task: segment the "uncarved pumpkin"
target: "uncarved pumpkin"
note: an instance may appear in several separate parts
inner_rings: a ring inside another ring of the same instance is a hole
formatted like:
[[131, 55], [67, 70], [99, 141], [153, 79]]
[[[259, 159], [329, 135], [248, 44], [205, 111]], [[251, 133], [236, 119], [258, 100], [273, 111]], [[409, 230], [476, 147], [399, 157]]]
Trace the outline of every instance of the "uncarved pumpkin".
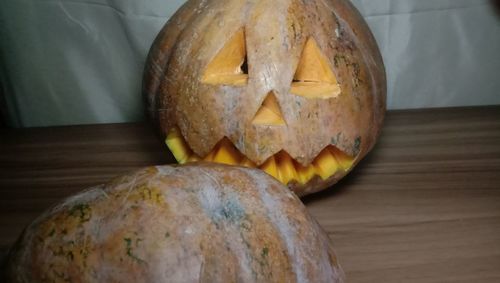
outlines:
[[152, 167], [118, 178], [111, 182], [71, 197], [44, 214], [27, 228], [10, 254], [8, 272], [9, 282], [239, 282], [343, 282], [342, 275], [327, 235], [307, 213], [305, 208], [294, 194], [284, 189], [283, 185], [259, 170], [212, 164], [195, 164], [182, 167]]
[[383, 62], [375, 41], [366, 24], [355, 8], [347, 0], [190, 0], [172, 17], [159, 34], [152, 47], [146, 65], [143, 86], [150, 116], [155, 120], [169, 147], [180, 163], [202, 160], [251, 167], [259, 167], [301, 195], [321, 190], [335, 183], [354, 167], [374, 145], [380, 131], [385, 112], [386, 80]]

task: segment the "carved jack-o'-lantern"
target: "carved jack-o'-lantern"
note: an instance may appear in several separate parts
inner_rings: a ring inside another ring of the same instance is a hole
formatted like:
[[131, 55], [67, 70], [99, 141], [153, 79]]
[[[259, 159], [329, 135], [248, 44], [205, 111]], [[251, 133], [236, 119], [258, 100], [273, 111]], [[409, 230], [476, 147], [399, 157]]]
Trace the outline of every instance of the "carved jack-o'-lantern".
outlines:
[[151, 49], [146, 66], [143, 89], [150, 115], [158, 124], [170, 149], [180, 163], [202, 160], [261, 168], [302, 196], [325, 188], [342, 178], [373, 146], [379, 134], [385, 111], [386, 81], [383, 63], [374, 39], [367, 26], [355, 8], [347, 0], [206, 0], [190, 0], [170, 20], [159, 34]]

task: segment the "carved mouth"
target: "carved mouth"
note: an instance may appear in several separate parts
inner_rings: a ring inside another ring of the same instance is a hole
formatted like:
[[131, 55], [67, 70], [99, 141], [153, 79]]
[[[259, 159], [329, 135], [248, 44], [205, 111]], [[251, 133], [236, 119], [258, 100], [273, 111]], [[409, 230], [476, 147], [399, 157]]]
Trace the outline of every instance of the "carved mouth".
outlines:
[[353, 165], [355, 158], [346, 154], [331, 144], [321, 151], [311, 164], [304, 166], [292, 158], [287, 152], [283, 150], [272, 156], [263, 163], [259, 165], [250, 160], [235, 147], [229, 139], [225, 137], [219, 142], [216, 145], [208, 155], [202, 158], [194, 153], [185, 140], [178, 128], [173, 128], [167, 136], [166, 143], [176, 159], [181, 164], [192, 162], [203, 161], [220, 163], [230, 165], [236, 165], [253, 168], [258, 168], [264, 171], [286, 185], [292, 182], [296, 182], [303, 185], [307, 183], [317, 176], [325, 180], [339, 173], [345, 174]]

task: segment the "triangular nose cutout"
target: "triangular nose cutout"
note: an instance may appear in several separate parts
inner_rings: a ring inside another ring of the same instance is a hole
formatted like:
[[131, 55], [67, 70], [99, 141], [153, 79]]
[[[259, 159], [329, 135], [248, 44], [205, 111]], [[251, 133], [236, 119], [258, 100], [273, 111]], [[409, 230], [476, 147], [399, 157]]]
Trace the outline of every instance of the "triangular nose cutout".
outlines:
[[281, 110], [278, 102], [274, 93], [270, 92], [267, 96], [259, 110], [257, 112], [252, 122], [253, 124], [258, 125], [269, 125], [279, 126], [287, 124], [283, 118]]
[[310, 98], [330, 98], [339, 95], [341, 91], [334, 73], [331, 69], [326, 56], [321, 51], [316, 42], [313, 38], [309, 38], [302, 53], [294, 78], [291, 91], [293, 94]]
[[240, 29], [225, 45], [206, 67], [204, 74], [201, 81], [206, 84], [217, 85], [232, 85], [239, 86], [246, 85], [248, 78], [246, 48], [245, 34], [244, 29]]

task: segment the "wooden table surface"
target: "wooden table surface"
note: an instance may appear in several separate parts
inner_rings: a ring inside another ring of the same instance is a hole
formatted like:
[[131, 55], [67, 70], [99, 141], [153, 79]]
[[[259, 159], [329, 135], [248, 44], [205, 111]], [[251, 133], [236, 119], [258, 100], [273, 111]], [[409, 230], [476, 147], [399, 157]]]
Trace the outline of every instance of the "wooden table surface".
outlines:
[[[403, 111], [389, 112], [381, 139], [372, 153], [342, 182], [325, 192], [304, 199], [308, 208], [330, 235], [349, 282], [500, 282], [500, 106], [485, 107]], [[170, 163], [172, 158], [148, 124], [114, 124], [14, 130], [0, 129], [0, 251], [4, 254], [25, 226], [44, 210], [63, 198], [87, 187], [102, 183], [115, 176], [143, 166]]]

